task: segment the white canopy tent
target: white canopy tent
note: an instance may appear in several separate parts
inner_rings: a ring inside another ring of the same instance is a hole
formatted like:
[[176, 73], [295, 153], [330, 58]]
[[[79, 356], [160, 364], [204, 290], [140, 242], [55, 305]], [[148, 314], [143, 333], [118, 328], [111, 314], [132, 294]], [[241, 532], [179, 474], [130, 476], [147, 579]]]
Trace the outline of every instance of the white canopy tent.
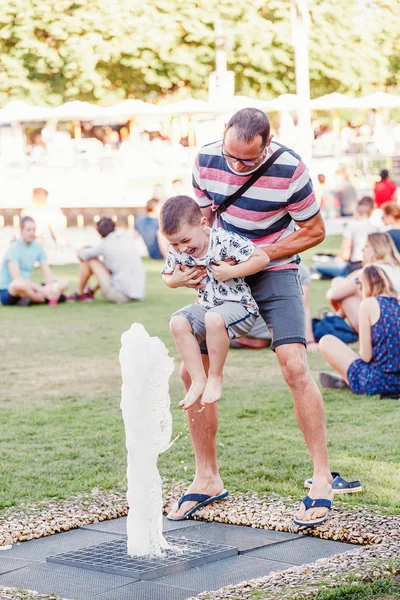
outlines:
[[85, 102], [79, 101], [69, 101], [53, 109], [51, 113], [51, 117], [60, 121], [80, 121], [91, 120], [97, 118], [101, 118], [105, 113], [105, 108]]
[[18, 100], [12, 100], [0, 110], [0, 124], [10, 124], [14, 122], [38, 122], [47, 120], [52, 110], [48, 108], [35, 106], [26, 102]]
[[356, 99], [357, 103], [357, 107], [362, 108], [371, 109], [388, 108], [400, 108], [400, 96], [383, 92], [378, 92]]
[[336, 110], [340, 109], [353, 108], [358, 106], [358, 98], [349, 97], [345, 95], [340, 93], [334, 92], [335, 93], [326, 94], [320, 97], [314, 99], [310, 101], [310, 106], [311, 110]]
[[152, 116], [160, 114], [160, 107], [137, 99], [127, 99], [116, 104], [103, 109], [103, 118], [124, 118], [129, 119], [140, 116]]
[[183, 100], [169, 104], [162, 105], [158, 106], [159, 113], [157, 114], [172, 116], [203, 114], [219, 114], [223, 112], [222, 108], [207, 102], [192, 98], [188, 98]]

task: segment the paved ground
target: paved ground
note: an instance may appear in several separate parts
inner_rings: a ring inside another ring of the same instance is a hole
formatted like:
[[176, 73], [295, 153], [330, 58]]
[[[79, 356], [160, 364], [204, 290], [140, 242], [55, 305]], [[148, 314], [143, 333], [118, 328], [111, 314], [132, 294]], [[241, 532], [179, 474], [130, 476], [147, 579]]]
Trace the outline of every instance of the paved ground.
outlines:
[[19, 544], [0, 552], [0, 585], [37, 591], [44, 594], [54, 593], [72, 600], [85, 600], [94, 598], [102, 600], [184, 600], [203, 591], [215, 590], [227, 585], [263, 576], [273, 571], [288, 569], [294, 565], [313, 563], [319, 558], [327, 557], [352, 550], [356, 546], [347, 544], [287, 533], [216, 523], [189, 521], [176, 523], [164, 522], [165, 530], [178, 539], [184, 538], [188, 542], [211, 542], [223, 546], [234, 546], [238, 552], [236, 556], [147, 581], [141, 580], [137, 577], [127, 577], [45, 562], [47, 557], [117, 540], [126, 534], [126, 517], [91, 525], [64, 533]]

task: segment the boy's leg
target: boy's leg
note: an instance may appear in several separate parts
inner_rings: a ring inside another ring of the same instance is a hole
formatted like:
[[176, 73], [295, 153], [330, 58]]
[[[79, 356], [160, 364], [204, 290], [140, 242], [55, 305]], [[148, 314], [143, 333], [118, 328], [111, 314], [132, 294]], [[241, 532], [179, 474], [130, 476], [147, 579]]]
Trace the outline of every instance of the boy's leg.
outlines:
[[206, 376], [198, 341], [204, 338], [205, 330], [205, 322], [204, 320], [206, 311], [201, 305], [190, 305], [179, 311], [172, 316], [170, 322], [170, 329], [179, 352], [191, 379], [191, 385], [186, 396], [179, 405], [187, 409], [197, 401], [202, 396], [206, 383]]
[[221, 398], [222, 392], [223, 369], [229, 348], [230, 338], [239, 337], [247, 334], [252, 328], [256, 320], [256, 316], [252, 314], [239, 302], [225, 302], [225, 303], [207, 311], [205, 318], [206, 330], [206, 338], [210, 364], [206, 387], [202, 397], [202, 404], [207, 404], [216, 402]]
[[209, 369], [206, 386], [202, 397], [201, 404], [207, 404], [216, 402], [221, 398], [222, 392], [223, 370], [229, 348], [230, 339], [223, 316], [209, 309], [205, 317], [206, 329], [206, 338], [209, 355]]

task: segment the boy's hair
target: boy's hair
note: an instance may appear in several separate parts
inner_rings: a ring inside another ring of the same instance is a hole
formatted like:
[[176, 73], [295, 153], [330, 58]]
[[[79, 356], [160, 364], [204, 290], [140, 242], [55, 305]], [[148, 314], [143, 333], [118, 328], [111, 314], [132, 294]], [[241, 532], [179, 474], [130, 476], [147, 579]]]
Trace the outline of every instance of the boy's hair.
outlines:
[[374, 202], [372, 198], [368, 196], [364, 196], [357, 204], [356, 207], [357, 212], [360, 216], [364, 216], [368, 217], [372, 214], [374, 207]]
[[20, 219], [20, 229], [22, 230], [27, 223], [31, 222], [35, 224], [35, 220], [31, 217], [29, 216], [25, 216]]
[[370, 265], [364, 267], [361, 272], [359, 278], [364, 290], [364, 295], [367, 297], [382, 295], [382, 294], [397, 297], [397, 292], [390, 278], [383, 269], [376, 265]]
[[99, 220], [99, 221], [97, 225], [97, 230], [100, 235], [104, 238], [108, 236], [111, 232], [113, 232], [115, 228], [115, 224], [113, 220], [108, 217], [104, 217]]
[[184, 223], [194, 226], [199, 225], [203, 216], [199, 206], [194, 199], [188, 196], [182, 195], [170, 197], [162, 207], [160, 215], [160, 228], [163, 233], [167, 235], [172, 235], [178, 232]]

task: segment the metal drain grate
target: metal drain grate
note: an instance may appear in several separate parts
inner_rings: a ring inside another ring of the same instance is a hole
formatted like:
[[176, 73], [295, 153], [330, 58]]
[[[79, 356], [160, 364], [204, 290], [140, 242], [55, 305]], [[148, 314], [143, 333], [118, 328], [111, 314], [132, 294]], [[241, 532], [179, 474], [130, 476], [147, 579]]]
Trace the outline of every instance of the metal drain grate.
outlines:
[[127, 537], [58, 555], [48, 557], [46, 561], [54, 563], [128, 577], [145, 580], [149, 580], [180, 572], [199, 565], [213, 562], [234, 556], [238, 554], [237, 548], [217, 545], [209, 543], [180, 539], [175, 536], [167, 534], [165, 537], [171, 547], [164, 551], [162, 557], [128, 557], [127, 552]]

